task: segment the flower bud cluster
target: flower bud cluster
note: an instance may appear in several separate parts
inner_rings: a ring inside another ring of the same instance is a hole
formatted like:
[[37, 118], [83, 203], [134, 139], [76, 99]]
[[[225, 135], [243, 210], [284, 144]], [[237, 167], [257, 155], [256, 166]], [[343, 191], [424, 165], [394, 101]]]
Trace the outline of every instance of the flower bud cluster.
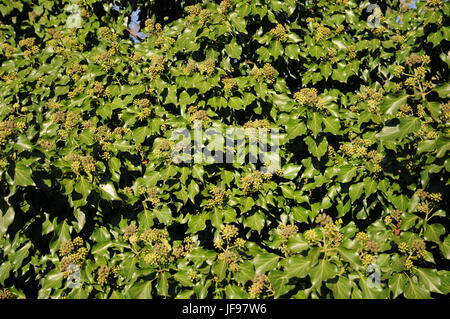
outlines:
[[194, 105], [190, 107], [189, 106], [188, 112], [189, 116], [189, 120], [192, 124], [193, 123], [196, 121], [201, 121], [203, 126], [209, 126], [211, 122], [210, 116], [209, 118], [207, 111], [198, 109], [198, 106]]
[[257, 170], [246, 176], [242, 178], [241, 177], [242, 187], [241, 185], [242, 190], [245, 195], [251, 194], [260, 191], [263, 187], [265, 182], [272, 177], [272, 174], [268, 173], [269, 174], [265, 174], [260, 171]]
[[204, 74], [205, 74], [208, 76], [210, 76], [215, 70], [216, 61], [212, 59], [208, 59], [198, 65], [198, 70]]
[[4, 289], [0, 289], [0, 300], [11, 299], [17, 299], [18, 296], [16, 294], [5, 288]]
[[223, 189], [219, 187], [213, 185], [209, 191], [213, 196], [213, 198], [208, 200], [208, 202], [207, 206], [211, 208], [214, 207], [223, 205], [222, 204], [227, 196], [227, 192]]
[[59, 256], [63, 258], [59, 261], [59, 268], [62, 273], [63, 271], [66, 278], [75, 270], [68, 266], [75, 264], [81, 267], [85, 260], [88, 254], [87, 248], [83, 246], [84, 242], [81, 237], [77, 237], [72, 241], [67, 241], [62, 243], [59, 250]]
[[273, 295], [274, 293], [273, 289], [269, 280], [268, 276], [267, 276], [263, 274], [256, 274], [252, 282], [252, 284], [249, 288], [249, 294], [250, 298], [255, 299], [260, 299], [265, 290], [268, 293]]
[[93, 175], [96, 173], [96, 160], [90, 155], [83, 156], [76, 154], [70, 154], [66, 156], [65, 155], [64, 160], [71, 162], [71, 168], [73, 172], [77, 175], [77, 177], [81, 175], [81, 172], [84, 172], [89, 178], [91, 181]]
[[270, 64], [266, 63], [262, 68], [259, 68], [255, 65], [252, 70], [251, 73], [258, 81], [263, 80], [267, 81], [269, 83], [273, 83], [276, 72], [276, 71]]
[[317, 42], [321, 41], [321, 40], [326, 38], [330, 36], [331, 34], [331, 29], [327, 27], [323, 26], [316, 22], [314, 25], [315, 27], [315, 37]]
[[384, 96], [384, 90], [381, 88], [377, 90], [373, 88], [366, 86], [362, 92], [358, 94], [358, 99], [359, 101], [363, 101], [367, 103], [369, 112], [373, 113], [374, 114], [379, 114], [380, 110], [379, 109], [379, 105], [383, 102]]
[[4, 49], [3, 50], [4, 55], [7, 59], [8, 58], [12, 55], [11, 54], [17, 49], [11, 45], [7, 43], [1, 43], [0, 48]]
[[112, 284], [115, 280], [115, 278], [118, 276], [119, 266], [111, 267], [107, 265], [102, 265], [98, 268], [97, 273], [97, 283], [100, 285], [104, 285], [108, 283]]
[[225, 78], [224, 80], [223, 78], [224, 90], [226, 91], [230, 91], [234, 88], [236, 88], [238, 87], [238, 83], [236, 79], [232, 78]]
[[288, 38], [288, 36], [287, 32], [289, 31], [289, 27], [287, 26], [288, 25], [284, 26], [281, 24], [277, 24], [275, 27], [270, 30], [270, 32], [273, 36], [276, 39], [282, 42], [286, 42]]
[[427, 215], [431, 212], [433, 208], [437, 207], [438, 203], [442, 201], [442, 197], [441, 193], [431, 193], [426, 191], [422, 189], [418, 189], [415, 193], [416, 196], [419, 197], [420, 201], [417, 207], [417, 210]]
[[156, 148], [153, 153], [154, 153], [155, 157], [159, 159], [163, 159], [166, 160], [171, 158], [171, 151], [174, 146], [174, 142], [170, 140], [166, 139], [165, 139], [161, 141], [161, 142]]
[[52, 149], [55, 145], [55, 143], [49, 141], [44, 138], [42, 139], [40, 139], [38, 143], [39, 143], [39, 146], [46, 150], [48, 150]]
[[233, 5], [233, 0], [222, 0], [220, 4], [219, 5], [218, 12], [224, 20], [226, 18], [228, 14], [231, 10]]
[[73, 63], [71, 67], [66, 69], [66, 74], [70, 76], [74, 81], [78, 80], [83, 74], [87, 72], [88, 68], [88, 66], [86, 65], [81, 65], [77, 63]]
[[318, 95], [317, 89], [313, 88], [304, 88], [299, 91], [295, 93], [294, 92], [294, 97], [297, 102], [301, 105], [312, 107], [315, 109], [319, 110], [323, 108], [323, 106]]

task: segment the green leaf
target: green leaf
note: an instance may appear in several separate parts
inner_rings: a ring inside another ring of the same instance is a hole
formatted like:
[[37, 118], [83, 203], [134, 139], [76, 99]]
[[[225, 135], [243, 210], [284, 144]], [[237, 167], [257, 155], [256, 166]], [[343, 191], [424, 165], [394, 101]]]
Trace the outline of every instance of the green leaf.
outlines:
[[406, 137], [409, 134], [417, 132], [421, 127], [421, 121], [419, 118], [415, 117], [405, 117], [407, 118], [403, 118], [400, 120], [399, 129], [399, 137], [402, 138]]
[[168, 296], [168, 290], [169, 286], [168, 279], [170, 275], [168, 272], [164, 271], [159, 273], [157, 283], [157, 290], [159, 295], [162, 296]]
[[265, 224], [265, 219], [266, 221], [264, 214], [260, 213], [261, 212], [256, 212], [256, 213], [250, 216], [244, 220], [244, 226], [256, 231], [259, 233], [260, 233], [262, 229], [263, 229]]
[[322, 118], [324, 125], [325, 123], [325, 131], [329, 132], [335, 135], [339, 134], [340, 128], [340, 122], [338, 118], [330, 117], [324, 117]]
[[403, 293], [405, 289], [408, 282], [407, 283], [408, 280], [405, 274], [401, 273], [394, 273], [392, 277], [392, 278], [389, 279], [389, 287], [392, 293], [392, 297], [395, 298]]
[[435, 224], [427, 225], [424, 234], [424, 239], [426, 240], [435, 242], [439, 244], [440, 242], [440, 235], [441, 237], [445, 233], [445, 229], [443, 225], [436, 223]]
[[225, 45], [225, 50], [230, 57], [233, 58], [240, 58], [241, 54], [242, 54], [242, 50], [241, 46], [238, 45], [234, 39], [233, 42], [229, 43], [230, 44]]
[[169, 225], [173, 219], [171, 210], [170, 209], [168, 206], [161, 206], [163, 207], [158, 207], [153, 210], [154, 215], [155, 215], [160, 223], [167, 225]]
[[151, 131], [149, 127], [147, 126], [141, 126], [143, 127], [139, 127], [134, 130], [133, 131], [133, 137], [135, 141], [136, 144], [140, 144], [144, 142], [146, 138], [150, 135]]
[[219, 280], [223, 280], [224, 279], [229, 265], [227, 264], [229, 263], [223, 260], [219, 260], [215, 262], [211, 269], [212, 273], [217, 276]]
[[364, 191], [364, 186], [365, 186], [364, 182], [360, 182], [360, 183], [350, 185], [349, 190], [349, 195], [351, 199], [352, 203], [356, 200], [361, 198]]
[[14, 180], [14, 185], [17, 186], [25, 186], [23, 187], [30, 186], [35, 186], [35, 184], [32, 178], [31, 179], [32, 173], [32, 172], [31, 168], [24, 165], [24, 164], [20, 162], [15, 165]]
[[301, 170], [302, 166], [292, 164], [288, 164], [288, 165], [283, 166], [282, 170], [283, 172], [283, 178], [285, 178], [291, 180], [292, 180], [297, 177], [299, 171]]
[[328, 148], [328, 144], [326, 140], [327, 139], [321, 138], [319, 140], [319, 144], [316, 144], [316, 142], [311, 136], [307, 136], [304, 140], [308, 147], [308, 149], [311, 154], [319, 159], [325, 154]]
[[439, 246], [441, 251], [443, 255], [446, 259], [450, 259], [450, 235], [447, 235], [444, 240]]
[[447, 98], [450, 94], [450, 83], [449, 83], [444, 84], [444, 85], [433, 88], [433, 91], [438, 93], [439, 97], [443, 98]]
[[443, 293], [440, 288], [441, 286], [441, 281], [436, 269], [422, 268], [416, 268], [415, 271], [419, 278], [419, 282], [424, 286], [427, 291], [431, 291], [442, 294]]
[[399, 109], [402, 105], [406, 104], [408, 96], [407, 94], [404, 94], [400, 96], [390, 95], [384, 98], [383, 102], [380, 106], [381, 111], [387, 115], [391, 115], [396, 114]]
[[256, 273], [265, 273], [266, 271], [270, 271], [275, 269], [278, 265], [279, 260], [279, 256], [272, 253], [261, 253], [254, 258], [252, 262], [255, 266], [256, 270]]
[[247, 299], [249, 298], [248, 293], [238, 286], [234, 284], [230, 284], [232, 285], [227, 285], [225, 289], [226, 298], [229, 299]]
[[324, 259], [321, 259], [317, 265], [311, 269], [310, 273], [311, 281], [312, 285], [317, 289], [320, 290], [320, 285], [321, 287], [322, 283], [329, 279], [333, 278], [337, 275], [338, 271], [337, 266], [330, 262]]
[[309, 129], [313, 132], [313, 136], [316, 137], [317, 137], [318, 133], [321, 132], [322, 128], [322, 122], [323, 118], [319, 113], [315, 112], [313, 112], [311, 117], [307, 125]]
[[3, 216], [0, 212], [0, 237], [4, 237], [3, 236], [6, 232], [13, 221], [15, 216], [14, 208], [13, 207], [9, 207], [6, 211], [4, 215]]
[[133, 299], [152, 299], [152, 281], [142, 281], [137, 283], [136, 283], [128, 290], [127, 294], [126, 294], [128, 298]]
[[77, 183], [75, 185], [75, 191], [79, 193], [85, 198], [89, 195], [92, 189], [91, 185], [88, 181], [84, 176], [81, 176]]
[[357, 171], [357, 167], [353, 166], [341, 166], [337, 175], [338, 176], [337, 181], [343, 183], [347, 183], [351, 181], [356, 175]]
[[408, 277], [404, 293], [405, 298], [412, 299], [429, 299], [431, 298], [429, 292], [425, 290], [425, 289], [412, 279]]
[[243, 284], [254, 279], [255, 275], [255, 268], [253, 264], [249, 261], [247, 260], [240, 264], [239, 265], [238, 271], [236, 275], [236, 279], [237, 279]]
[[191, 216], [188, 223], [188, 228], [187, 233], [196, 233], [205, 229], [206, 225], [206, 220], [208, 220], [208, 214], [205, 212], [202, 213], [197, 215], [191, 215]]
[[269, 273], [269, 280], [275, 292], [275, 296], [273, 297], [277, 298], [284, 295], [293, 289], [295, 286], [291, 284], [290, 286], [288, 283], [290, 279], [291, 278], [287, 276], [287, 274], [281, 271], [276, 270]]
[[287, 134], [286, 139], [289, 140], [295, 139], [297, 136], [301, 136], [305, 134], [306, 132], [306, 125], [302, 122], [298, 123], [290, 124], [289, 123], [286, 127]]
[[287, 261], [284, 270], [285, 275], [289, 278], [295, 277], [296, 278], [302, 278], [306, 277], [309, 273], [311, 268], [311, 262], [308, 258], [304, 256], [298, 255], [299, 256], [290, 257]]
[[252, 209], [255, 203], [252, 197], [248, 196], [249, 197], [245, 197], [241, 198], [242, 212], [243, 213], [244, 213]]
[[153, 218], [154, 217], [152, 213], [146, 209], [138, 214], [138, 220], [140, 225], [145, 228], [150, 228], [152, 227], [154, 223]]
[[301, 234], [296, 234], [288, 240], [287, 245], [287, 246], [291, 252], [296, 253], [302, 252], [310, 247], [308, 242], [305, 240], [303, 235]]
[[349, 279], [345, 277], [339, 277], [336, 283], [327, 283], [327, 287], [333, 292], [333, 298], [338, 299], [349, 299], [351, 295], [351, 291], [353, 286], [353, 282]]
[[101, 197], [107, 200], [121, 200], [121, 199], [118, 195], [111, 181], [110, 183], [99, 185], [99, 189], [101, 190]]

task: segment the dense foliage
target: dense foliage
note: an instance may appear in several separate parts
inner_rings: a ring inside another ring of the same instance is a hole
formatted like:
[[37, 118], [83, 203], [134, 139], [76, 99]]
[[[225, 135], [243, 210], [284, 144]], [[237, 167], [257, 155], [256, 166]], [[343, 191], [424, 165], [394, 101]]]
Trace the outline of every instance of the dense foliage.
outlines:
[[[167, 1], [163, 10], [153, 2], [142, 1], [140, 29], [125, 22], [135, 8], [125, 2], [119, 10], [98, 0], [81, 0], [75, 13], [66, 11], [70, 0], [1, 0], [0, 11], [0, 298], [404, 298], [437, 298], [450, 293], [448, 216], [450, 92], [449, 78], [450, 2], [434, 0], [411, 2], [385, 1], [379, 9], [367, 10], [370, 2], [313, 0], [309, 1], [279, 0]], [[191, 128], [198, 119], [204, 128], [251, 127], [280, 129], [280, 170], [262, 173], [260, 163], [180, 163], [169, 156], [177, 142], [170, 137], [177, 128]], [[69, 27], [74, 15], [80, 18], [81, 28]]]

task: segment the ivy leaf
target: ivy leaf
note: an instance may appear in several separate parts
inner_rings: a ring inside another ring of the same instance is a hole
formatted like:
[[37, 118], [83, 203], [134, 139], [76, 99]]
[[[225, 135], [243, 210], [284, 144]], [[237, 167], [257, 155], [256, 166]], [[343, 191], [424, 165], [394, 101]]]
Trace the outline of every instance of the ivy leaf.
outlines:
[[24, 165], [24, 164], [20, 162], [15, 165], [14, 180], [14, 186], [25, 186], [23, 187], [30, 186], [35, 186], [35, 184], [32, 178], [31, 179], [32, 172], [31, 168]]
[[77, 183], [75, 185], [75, 191], [79, 193], [85, 198], [90, 194], [92, 187], [91, 189], [91, 185], [84, 176], [81, 176]]
[[416, 272], [419, 278], [419, 282], [425, 287], [427, 291], [434, 291], [434, 292], [442, 294], [443, 293], [440, 288], [441, 286], [441, 281], [436, 269], [422, 268], [415, 268]]
[[271, 271], [269, 275], [269, 280], [275, 292], [275, 296], [273, 297], [277, 298], [287, 293], [296, 286], [288, 284], [290, 278], [284, 272], [280, 271]]
[[399, 108], [406, 103], [408, 96], [407, 94], [403, 94], [399, 96], [391, 95], [386, 96], [380, 106], [381, 111], [387, 115], [391, 115], [396, 114]]
[[244, 220], [244, 226], [256, 231], [259, 233], [260, 233], [262, 229], [263, 229], [265, 224], [265, 219], [266, 221], [264, 214], [260, 213], [261, 212], [256, 212], [256, 213], [250, 216]]
[[440, 242], [440, 236], [441, 236], [445, 233], [445, 229], [443, 225], [436, 223], [435, 224], [427, 225], [425, 230], [424, 235], [425, 240], [431, 241], [435, 242], [439, 244]]
[[321, 130], [322, 128], [322, 123], [323, 117], [316, 112], [314, 112], [309, 120], [307, 125], [309, 129], [313, 132], [313, 136], [316, 137]]
[[324, 125], [325, 123], [325, 131], [329, 132], [335, 135], [338, 135], [340, 130], [340, 122], [338, 118], [330, 117], [324, 117], [322, 118]]
[[444, 240], [439, 246], [441, 251], [443, 255], [446, 259], [450, 259], [450, 235], [447, 235]]
[[219, 280], [223, 280], [224, 279], [229, 265], [227, 264], [229, 263], [223, 260], [217, 260], [219, 261], [215, 262], [211, 269], [213, 274], [217, 276]]
[[404, 294], [405, 298], [412, 299], [431, 299], [429, 292], [428, 292], [421, 286], [416, 282], [409, 278], [407, 281], [406, 288], [405, 286]]
[[242, 50], [241, 46], [238, 45], [235, 40], [234, 41], [230, 43], [225, 46], [225, 50], [230, 57], [233, 58], [240, 58], [241, 54], [242, 54]]
[[395, 298], [403, 293], [407, 284], [408, 279], [407, 278], [405, 274], [401, 273], [395, 273], [389, 280], [389, 287], [394, 296], [391, 297]]
[[307, 249], [310, 247], [308, 242], [306, 240], [302, 234], [296, 234], [288, 240], [287, 245], [288, 249], [294, 253], [298, 253]]
[[157, 290], [159, 295], [164, 296], [168, 296], [168, 287], [169, 289], [168, 279], [170, 275], [167, 271], [164, 271], [159, 273], [157, 283]]
[[234, 284], [229, 284], [231, 285], [227, 285], [225, 289], [226, 298], [229, 299], [248, 299], [249, 297], [248, 293], [238, 286]]
[[284, 269], [284, 274], [289, 278], [295, 277], [293, 278], [303, 278], [307, 276], [308, 275], [311, 268], [311, 261], [306, 257], [299, 255], [298, 256], [294, 256], [289, 258]]
[[338, 272], [337, 266], [330, 262], [324, 259], [321, 259], [317, 265], [311, 269], [310, 273], [311, 281], [312, 285], [317, 289], [320, 290], [320, 287], [323, 282], [336, 276]]
[[121, 199], [118, 195], [111, 181], [110, 183], [99, 185], [99, 189], [101, 190], [101, 197], [107, 200], [121, 200]]
[[336, 283], [327, 283], [327, 287], [333, 292], [333, 298], [338, 299], [349, 299], [351, 295], [351, 291], [353, 286], [353, 282], [349, 279], [345, 277], [339, 277]]
[[188, 228], [187, 233], [196, 233], [205, 229], [206, 225], [206, 220], [208, 220], [208, 214], [205, 212], [202, 213], [197, 215], [191, 215], [191, 216], [188, 223]]
[[319, 144], [316, 144], [316, 142], [312, 137], [308, 136], [309, 137], [305, 138], [305, 143], [307, 144], [309, 152], [314, 156], [319, 159], [326, 153], [328, 146], [326, 139], [322, 138], [318, 140], [320, 140]]
[[133, 286], [128, 290], [127, 297], [131, 299], [152, 299], [152, 281], [140, 281], [140, 282], [133, 284]]
[[278, 265], [279, 260], [279, 256], [272, 253], [262, 253], [258, 255], [253, 259], [253, 265], [254, 263], [256, 269], [256, 273], [265, 273], [266, 271], [270, 271], [275, 269]]
[[364, 186], [365, 186], [364, 182], [360, 182], [360, 183], [350, 185], [349, 191], [349, 195], [351, 199], [352, 203], [356, 200], [360, 198], [361, 198], [362, 195], [364, 191]]

